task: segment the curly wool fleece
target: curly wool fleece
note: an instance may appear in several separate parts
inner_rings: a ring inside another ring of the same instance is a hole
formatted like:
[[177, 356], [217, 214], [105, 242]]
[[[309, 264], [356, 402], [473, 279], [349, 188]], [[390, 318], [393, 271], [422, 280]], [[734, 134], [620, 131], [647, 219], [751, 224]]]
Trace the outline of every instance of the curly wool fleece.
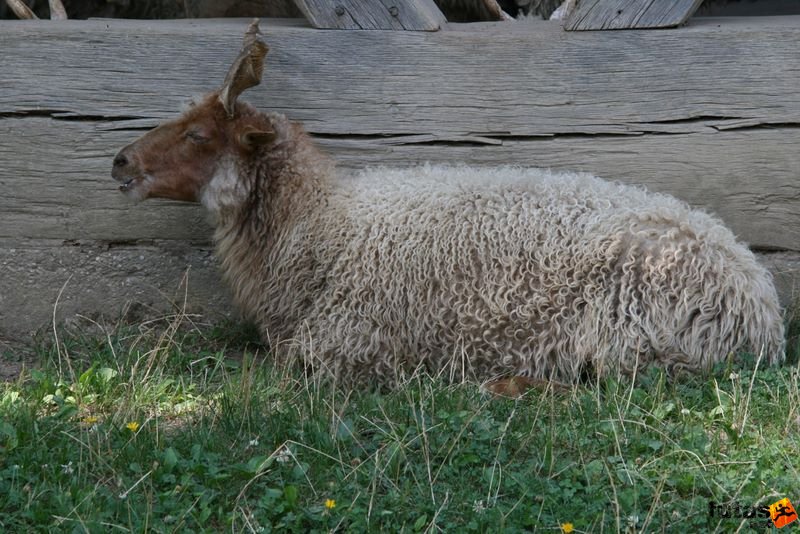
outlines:
[[703, 370], [741, 348], [751, 350], [773, 363], [783, 359], [784, 338], [781, 311], [770, 275], [720, 221], [671, 197], [585, 175], [508, 167], [425, 166], [403, 170], [378, 168], [348, 175], [321, 164], [324, 158], [298, 137], [298, 148], [246, 169], [223, 168], [208, 187], [216, 193], [235, 180], [238, 193], [227, 200], [228, 210], [209, 197], [203, 200], [217, 215], [217, 245], [224, 271], [242, 308], [255, 320], [278, 353], [304, 357], [345, 382], [369, 382], [393, 385], [420, 365], [435, 372], [455, 365], [481, 380], [507, 374], [574, 382], [587, 368], [599, 373], [620, 369], [625, 373], [653, 362], [668, 368]]

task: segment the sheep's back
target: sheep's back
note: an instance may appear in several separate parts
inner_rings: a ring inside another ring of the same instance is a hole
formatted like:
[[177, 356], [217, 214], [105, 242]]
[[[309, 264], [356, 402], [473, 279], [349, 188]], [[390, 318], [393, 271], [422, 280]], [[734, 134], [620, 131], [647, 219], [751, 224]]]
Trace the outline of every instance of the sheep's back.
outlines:
[[[338, 179], [321, 222], [317, 264], [325, 265], [327, 283], [313, 307], [308, 323], [324, 325], [316, 333], [321, 350], [336, 353], [337, 364], [350, 374], [415, 365], [422, 361], [437, 369], [459, 352], [468, 351], [472, 369], [481, 376], [508, 373], [574, 378], [586, 364], [604, 368], [612, 358], [626, 370], [640, 364], [640, 359], [676, 360], [680, 366], [703, 367], [721, 355], [696, 353], [709, 347], [697, 309], [706, 309], [711, 322], [732, 307], [747, 305], [727, 287], [718, 287], [723, 281], [744, 292], [760, 292], [754, 299], [771, 298], [769, 277], [750, 254], [718, 220], [668, 196], [582, 174], [557, 174], [538, 169], [423, 166], [411, 169], [374, 169]], [[707, 335], [722, 335], [719, 352], [744, 342], [733, 323]]]

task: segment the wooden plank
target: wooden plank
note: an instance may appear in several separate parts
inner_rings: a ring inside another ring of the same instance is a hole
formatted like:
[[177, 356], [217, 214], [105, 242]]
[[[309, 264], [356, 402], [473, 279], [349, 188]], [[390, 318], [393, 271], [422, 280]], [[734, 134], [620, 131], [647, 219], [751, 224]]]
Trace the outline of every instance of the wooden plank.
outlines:
[[64, 7], [61, 0], [49, 0], [50, 16], [51, 20], [67, 20], [68, 16]]
[[[247, 99], [261, 107], [287, 113], [319, 133], [477, 135], [643, 134], [663, 130], [698, 131], [709, 128], [704, 119], [751, 120], [758, 124], [800, 123], [800, 58], [794, 45], [800, 38], [800, 17], [780, 17], [767, 20], [731, 21], [703, 20], [678, 32], [562, 32], [556, 23], [471, 24], [443, 32], [318, 32], [310, 28], [281, 26], [266, 20], [261, 26], [271, 47], [264, 84], [246, 94]], [[80, 117], [168, 117], [192, 97], [219, 86], [240, 44], [244, 21], [65, 21], [56, 25], [31, 21], [0, 23], [0, 113], [57, 110]], [[63, 65], [52, 60], [63, 56]]]
[[570, 31], [581, 30], [606, 30], [663, 28], [679, 26], [683, 24], [691, 17], [701, 4], [703, 0], [579, 0], [567, 17], [563, 28]]
[[35, 20], [39, 18], [22, 0], [6, 0], [7, 5], [18, 18], [28, 20]]
[[[462, 144], [472, 139], [501, 140], [519, 150], [498, 152], [484, 162], [553, 165], [542, 153], [544, 149], [561, 169], [575, 167], [644, 184], [670, 184], [664, 189], [681, 197], [681, 187], [691, 187], [688, 199], [718, 211], [746, 240], [761, 248], [798, 249], [796, 222], [796, 146], [800, 146], [800, 60], [792, 45], [800, 36], [800, 26], [777, 21], [712, 24], [671, 32], [589, 33], [561, 34], [552, 24], [531, 24], [532, 30], [488, 31], [486, 26], [432, 34], [393, 32], [316, 32], [307, 28], [275, 25], [268, 21], [263, 26], [272, 47], [264, 84], [245, 97], [263, 109], [279, 110], [303, 122], [312, 133], [335, 138], [374, 136], [396, 140], [407, 134], [440, 141], [432, 157], [458, 161], [474, 159]], [[134, 23], [114, 20], [50, 24], [4, 23], [0, 35], [0, 73], [0, 126], [10, 132], [1, 157], [7, 193], [1, 212], [19, 212], [23, 203], [14, 177], [40, 176], [24, 223], [3, 224], [29, 236], [66, 236], [78, 228], [88, 228], [94, 239], [114, 239], [118, 228], [140, 229], [147, 240], [166, 227], [173, 239], [198, 238], [173, 224], [163, 224], [151, 210], [136, 224], [110, 212], [108, 199], [87, 200], [82, 190], [52, 184], [53, 172], [66, 180], [90, 169], [103, 181], [111, 155], [139, 132], [114, 134], [112, 129], [150, 124], [174, 115], [188, 97], [218, 86], [238, 45], [244, 21]], [[92, 207], [50, 220], [62, 197], [73, 195]], [[36, 140], [29, 125], [36, 114], [57, 117]], [[576, 144], [589, 154], [609, 152], [605, 161], [570, 156]], [[107, 133], [75, 130], [79, 123], [112, 130]], [[426, 148], [420, 143], [405, 156], [414, 161]], [[61, 52], [68, 72], [49, 60]], [[761, 223], [750, 220], [756, 210], [769, 214]], [[705, 195], [695, 195], [693, 184], [708, 184]], [[530, 50], [537, 54], [507, 54], [512, 47]], [[120, 225], [92, 226], [115, 216]], [[623, 166], [617, 153], [634, 155]], [[74, 162], [69, 171], [58, 168], [64, 160]], [[742, 201], [726, 201], [726, 190]], [[764, 174], [770, 185], [767, 190], [759, 181]], [[552, 137], [549, 147], [536, 140]], [[103, 62], [97, 62], [97, 50], [103, 50]], [[691, 58], [678, 51], [692, 48]], [[723, 137], [722, 130], [742, 135]]]
[[[465, 163], [489, 166], [512, 164], [591, 172], [612, 180], [645, 185], [652, 190], [669, 193], [719, 215], [742, 239], [759, 249], [800, 250], [800, 188], [797, 184], [797, 171], [800, 167], [797, 129], [776, 127], [750, 130], [739, 130], [633, 136], [565, 136], [518, 138], [496, 137], [440, 137], [427, 135], [366, 138], [359, 136], [322, 136], [317, 141], [346, 168], [358, 168], [370, 165], [408, 166], [423, 162]], [[109, 174], [114, 153], [142, 133], [138, 130], [103, 130], [90, 121], [63, 121], [42, 117], [19, 117], [0, 120], [8, 135], [0, 145], [0, 217], [0, 239], [13, 238], [121, 242], [167, 240], [207, 242], [211, 233], [202, 210], [192, 205], [152, 200], [135, 206], [125, 201]]]
[[338, 0], [334, 2], [327, 0], [295, 0], [297, 6], [315, 28], [331, 29], [392, 30], [436, 31], [447, 21], [433, 0]]

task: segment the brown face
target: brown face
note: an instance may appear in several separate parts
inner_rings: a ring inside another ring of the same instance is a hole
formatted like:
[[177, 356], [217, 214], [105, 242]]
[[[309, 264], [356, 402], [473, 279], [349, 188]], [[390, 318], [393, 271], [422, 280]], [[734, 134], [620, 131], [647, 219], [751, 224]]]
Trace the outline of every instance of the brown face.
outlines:
[[195, 202], [199, 200], [200, 192], [213, 176], [219, 159], [231, 145], [230, 129], [234, 126], [234, 120], [229, 120], [215, 93], [199, 104], [194, 105], [178, 119], [160, 125], [120, 151], [113, 160], [112, 178], [122, 183], [118, 189], [134, 199], [161, 198]]
[[254, 20], [245, 34], [243, 48], [231, 67], [221, 89], [206, 96], [202, 102], [193, 106], [180, 117], [156, 128], [121, 150], [113, 160], [112, 177], [121, 183], [119, 190], [135, 199], [158, 198], [198, 202], [203, 190], [215, 174], [220, 163], [227, 156], [232, 156], [239, 162], [258, 146], [272, 142], [274, 133], [267, 118], [248, 106], [236, 102], [238, 95], [246, 89], [260, 83], [264, 58], [269, 48], [259, 39], [258, 21]]

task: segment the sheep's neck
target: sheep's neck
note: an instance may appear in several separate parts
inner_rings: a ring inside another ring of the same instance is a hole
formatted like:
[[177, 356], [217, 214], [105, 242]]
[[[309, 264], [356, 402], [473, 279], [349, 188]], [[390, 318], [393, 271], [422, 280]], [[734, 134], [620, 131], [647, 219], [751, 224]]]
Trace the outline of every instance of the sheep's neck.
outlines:
[[286, 288], [275, 284], [274, 272], [284, 265], [307, 265], [313, 261], [313, 248], [297, 241], [313, 238], [309, 233], [313, 218], [327, 198], [327, 179], [332, 173], [331, 161], [316, 149], [306, 134], [298, 127], [292, 125], [286, 140], [255, 158], [250, 169], [239, 169], [249, 189], [246, 199], [237, 209], [218, 212], [215, 237], [218, 255], [226, 278], [231, 285], [236, 301], [245, 314], [270, 327], [272, 337], [285, 337], [291, 334], [292, 317], [287, 316], [291, 311], [298, 312], [297, 306], [282, 306], [281, 300], [287, 293]]

